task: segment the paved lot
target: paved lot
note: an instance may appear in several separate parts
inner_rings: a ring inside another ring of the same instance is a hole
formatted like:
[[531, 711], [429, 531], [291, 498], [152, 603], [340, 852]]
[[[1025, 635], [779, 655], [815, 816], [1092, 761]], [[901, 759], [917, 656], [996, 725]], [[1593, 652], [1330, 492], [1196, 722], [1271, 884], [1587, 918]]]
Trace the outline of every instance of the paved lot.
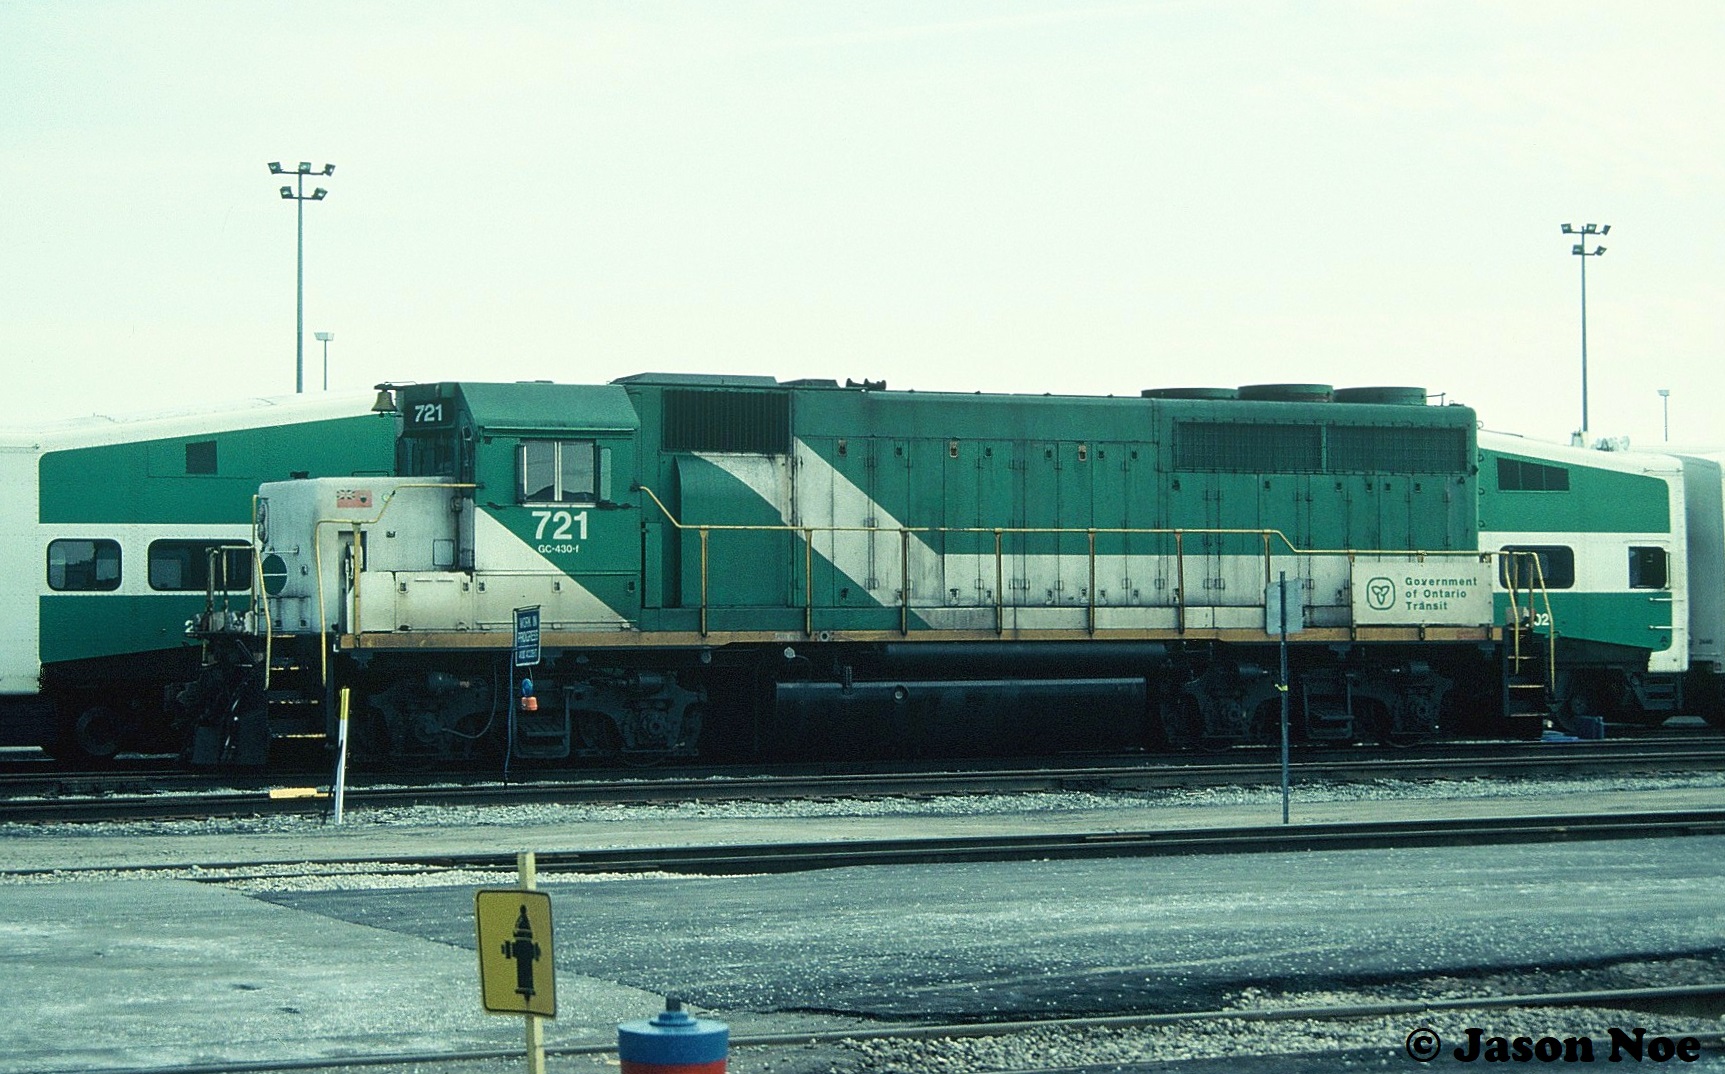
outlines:
[[[724, 878], [628, 878], [577, 882], [543, 878], [555, 901], [560, 1018], [546, 1028], [550, 1045], [612, 1042], [616, 1022], [649, 1014], [672, 992], [729, 1020], [738, 1034], [855, 1026], [859, 1021], [1213, 1008], [1242, 988], [1317, 990], [1364, 986], [1484, 967], [1550, 970], [1725, 949], [1725, 838], [1700, 837], [1646, 842], [879, 868]], [[331, 1057], [356, 1054], [517, 1048], [521, 1023], [478, 1011], [470, 885], [249, 894], [185, 880], [86, 880], [0, 887], [0, 971], [7, 983], [0, 1029], [0, 1074]], [[49, 834], [3, 840], [7, 861], [119, 865], [129, 860], [276, 861], [390, 852], [439, 853], [474, 847], [567, 849], [602, 845], [892, 836], [1033, 827], [1051, 830], [1169, 827], [1246, 821], [1240, 810], [1128, 810], [1036, 817], [721, 820], [684, 817], [526, 829], [369, 827], [277, 831], [255, 835]], [[1504, 803], [1369, 803], [1373, 814], [1470, 813]], [[1630, 796], [1569, 803], [1527, 802], [1521, 812], [1629, 807]], [[1671, 809], [1718, 795], [1706, 790], [1668, 796]], [[1324, 805], [1330, 820], [1362, 809], [1360, 802]]]
[[[827, 1012], [879, 1018], [969, 1019], [1214, 1008], [1247, 986], [1320, 990], [1480, 969], [1587, 967], [1641, 957], [1725, 949], [1725, 839], [1691, 838], [1476, 849], [1433, 849], [843, 869], [799, 874], [707, 879], [634, 879], [553, 886], [561, 969], [657, 993], [675, 992], [710, 1010]], [[458, 946], [470, 942], [466, 889], [404, 892], [331, 892], [273, 896], [296, 909]]]

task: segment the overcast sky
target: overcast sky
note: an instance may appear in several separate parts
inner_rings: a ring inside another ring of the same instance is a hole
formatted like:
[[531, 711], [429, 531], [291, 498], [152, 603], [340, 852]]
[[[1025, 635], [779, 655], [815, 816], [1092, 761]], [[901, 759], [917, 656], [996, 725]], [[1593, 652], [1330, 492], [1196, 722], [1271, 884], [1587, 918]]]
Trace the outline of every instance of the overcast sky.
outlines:
[[1562, 439], [1580, 424], [1580, 265], [1559, 225], [1609, 222], [1608, 255], [1587, 261], [1592, 431], [1660, 441], [1660, 387], [1669, 387], [1672, 440], [1725, 440], [1725, 287], [1725, 6], [1714, 2], [1151, 2], [415, 3], [0, 0], [0, 355], [7, 373], [0, 424], [294, 391], [295, 213], [265, 163], [334, 162], [327, 200], [305, 205], [306, 382], [321, 386], [319, 331], [331, 331], [330, 387], [451, 378], [593, 382], [650, 370], [886, 379], [892, 388], [1134, 394], [1145, 387], [1295, 382], [1419, 385], [1476, 407], [1490, 427]]

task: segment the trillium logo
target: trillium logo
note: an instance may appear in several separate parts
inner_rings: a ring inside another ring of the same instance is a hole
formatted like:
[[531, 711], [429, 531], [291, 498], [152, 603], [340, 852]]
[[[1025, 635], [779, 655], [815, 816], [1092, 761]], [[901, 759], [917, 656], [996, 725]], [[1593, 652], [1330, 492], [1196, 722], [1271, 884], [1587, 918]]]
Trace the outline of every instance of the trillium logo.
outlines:
[[1366, 596], [1369, 607], [1377, 611], [1387, 611], [1395, 605], [1395, 583], [1389, 578], [1380, 576], [1369, 579], [1366, 585]]

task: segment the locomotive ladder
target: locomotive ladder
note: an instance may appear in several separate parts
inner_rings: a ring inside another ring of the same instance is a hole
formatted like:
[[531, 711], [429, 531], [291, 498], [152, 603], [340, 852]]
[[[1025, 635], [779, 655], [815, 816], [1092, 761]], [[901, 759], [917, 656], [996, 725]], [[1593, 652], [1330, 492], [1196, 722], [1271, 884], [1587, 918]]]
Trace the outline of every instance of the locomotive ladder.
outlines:
[[[1507, 669], [1506, 682], [1511, 712], [1532, 711], [1527, 705], [1537, 702], [1537, 711], [1547, 711], [1556, 691], [1555, 655], [1558, 636], [1539, 553], [1524, 551], [1499, 552], [1499, 575], [1508, 599], [1505, 628], [1509, 643], [1505, 651]], [[1543, 613], [1543, 625], [1538, 621]]]

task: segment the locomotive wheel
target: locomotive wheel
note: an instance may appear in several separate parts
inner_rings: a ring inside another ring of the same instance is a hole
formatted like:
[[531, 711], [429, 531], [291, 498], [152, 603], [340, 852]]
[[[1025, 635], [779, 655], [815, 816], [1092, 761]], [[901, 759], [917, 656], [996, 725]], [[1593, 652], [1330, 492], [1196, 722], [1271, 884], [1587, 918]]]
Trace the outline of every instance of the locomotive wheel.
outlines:
[[602, 756], [612, 756], [622, 753], [624, 742], [613, 720], [607, 714], [586, 710], [577, 710], [574, 714], [580, 746]]
[[1398, 747], [1410, 744], [1411, 737], [1395, 733], [1389, 711], [1383, 705], [1368, 701], [1359, 704], [1356, 725], [1356, 740], [1386, 747]]
[[1257, 745], [1274, 745], [1280, 742], [1280, 701], [1267, 701], [1259, 704], [1254, 710], [1248, 725], [1247, 743]]
[[63, 717], [58, 747], [55, 752], [60, 759], [90, 763], [103, 763], [111, 761], [119, 752], [124, 736], [124, 724], [113, 709], [99, 704], [86, 707], [72, 715]]
[[1164, 707], [1164, 732], [1167, 746], [1177, 749], [1193, 748], [1200, 745], [1204, 724], [1197, 700], [1182, 692], [1174, 695], [1170, 704]]

